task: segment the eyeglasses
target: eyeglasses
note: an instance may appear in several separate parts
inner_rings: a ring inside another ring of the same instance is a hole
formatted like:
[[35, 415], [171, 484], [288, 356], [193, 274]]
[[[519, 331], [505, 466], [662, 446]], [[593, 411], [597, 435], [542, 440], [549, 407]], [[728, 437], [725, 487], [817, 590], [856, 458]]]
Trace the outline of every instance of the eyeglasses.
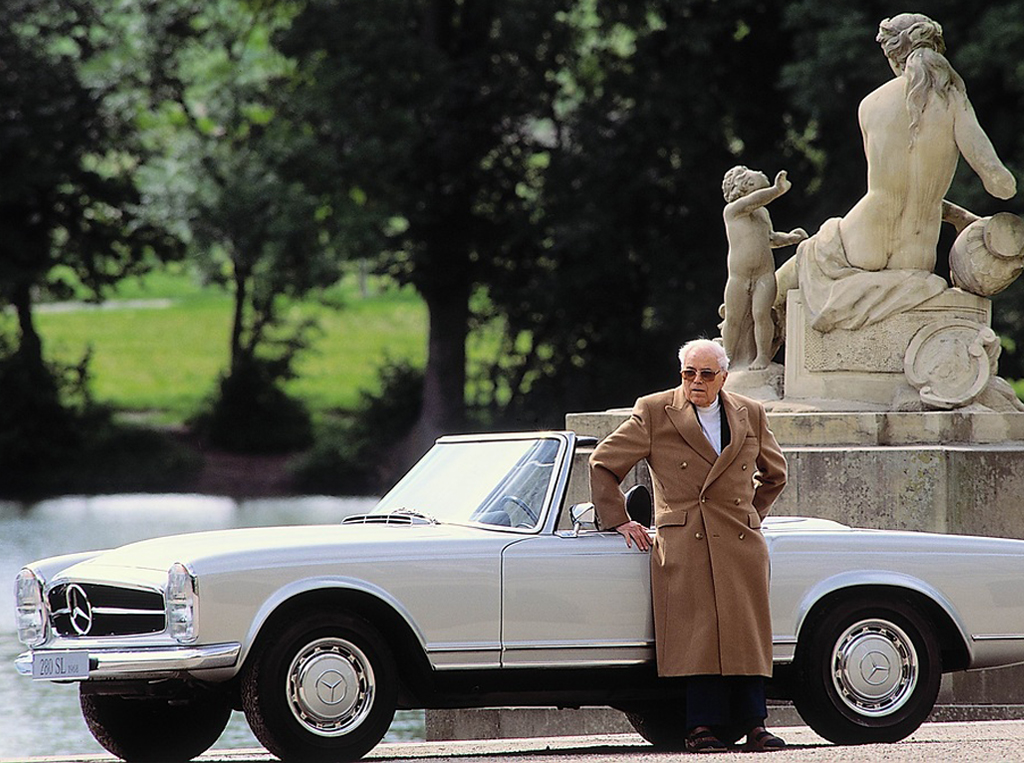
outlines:
[[682, 372], [683, 378], [688, 381], [694, 381], [699, 374], [702, 381], [709, 382], [715, 379], [715, 377], [722, 371], [720, 370], [713, 371], [710, 369], [702, 369], [698, 371], [692, 368], [685, 368]]

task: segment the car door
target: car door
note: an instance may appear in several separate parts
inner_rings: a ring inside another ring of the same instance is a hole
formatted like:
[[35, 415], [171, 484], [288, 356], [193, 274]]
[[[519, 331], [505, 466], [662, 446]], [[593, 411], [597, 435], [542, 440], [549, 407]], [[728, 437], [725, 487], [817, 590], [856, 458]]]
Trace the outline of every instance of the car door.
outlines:
[[570, 531], [529, 537], [507, 546], [502, 557], [502, 666], [564, 666], [631, 665], [654, 659], [653, 616], [651, 606], [649, 554], [627, 547], [618, 533], [584, 530], [575, 538]]

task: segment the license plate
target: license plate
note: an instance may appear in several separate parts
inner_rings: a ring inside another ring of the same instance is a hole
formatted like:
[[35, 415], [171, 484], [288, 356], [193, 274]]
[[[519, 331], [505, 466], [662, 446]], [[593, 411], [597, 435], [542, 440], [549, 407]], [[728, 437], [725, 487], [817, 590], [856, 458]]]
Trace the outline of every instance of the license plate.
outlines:
[[45, 680], [82, 679], [89, 678], [89, 653], [82, 651], [41, 652], [33, 654], [32, 671], [33, 679]]

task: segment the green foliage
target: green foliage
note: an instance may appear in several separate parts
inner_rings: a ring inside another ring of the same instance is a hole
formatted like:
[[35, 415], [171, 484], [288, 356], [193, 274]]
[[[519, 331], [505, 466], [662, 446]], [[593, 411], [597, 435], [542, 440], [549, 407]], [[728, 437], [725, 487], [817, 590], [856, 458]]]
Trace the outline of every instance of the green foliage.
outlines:
[[43, 472], [36, 472], [28, 489], [21, 491], [21, 497], [68, 494], [89, 494], [147, 492], [179, 492], [194, 482], [202, 465], [201, 456], [183, 444], [169, 432], [119, 423], [108, 418], [89, 428], [83, 440], [84, 446], [68, 460]]
[[177, 254], [176, 241], [147, 219], [134, 177], [145, 158], [131, 124], [116, 107], [116, 101], [95, 74], [111, 44], [104, 18], [87, 3], [58, 3], [51, 0], [13, 0], [0, 6], [0, 102], [0, 166], [4, 166], [4, 181], [0, 189], [0, 301], [13, 305], [19, 311], [24, 350], [41, 362], [41, 348], [36, 347], [30, 312], [33, 291], [67, 297], [66, 274], [70, 273], [95, 296], [127, 274], [140, 271], [154, 254], [165, 257]]
[[0, 357], [0, 399], [17, 403], [0, 406], [0, 474], [4, 475], [5, 490], [23, 490], [37, 482], [40, 476], [78, 456], [83, 442], [82, 426], [86, 411], [83, 406], [76, 410], [65, 404], [63, 392], [79, 398], [84, 387], [80, 379], [76, 381], [70, 368], [48, 366], [40, 370], [34, 359], [5, 346]]
[[290, 167], [308, 188], [330, 201], [328, 223], [339, 248], [351, 256], [376, 260], [378, 269], [418, 289], [430, 311], [430, 334], [423, 413], [426, 429], [457, 426], [463, 418], [469, 302], [475, 287], [504, 277], [507, 263], [535, 258], [537, 237], [529, 234], [536, 205], [535, 181], [547, 147], [546, 132], [560, 88], [556, 75], [565, 65], [568, 0], [511, 0], [502, 3], [423, 0], [311, 0], [277, 40], [282, 51], [296, 59], [299, 77], [290, 103], [302, 133], [309, 136], [303, 155]]
[[[495, 419], [524, 425], [559, 422], [565, 411], [619, 406], [641, 393], [669, 385], [676, 379], [674, 352], [682, 341], [700, 335], [717, 336], [718, 311], [726, 274], [721, 179], [727, 169], [741, 162], [773, 172], [781, 169], [789, 130], [777, 83], [781, 67], [790, 54], [789, 41], [781, 34], [782, 4], [752, 0], [727, 3], [595, 2], [581, 4], [574, 45], [566, 50], [566, 68], [572, 72], [555, 123], [549, 163], [533, 184], [541, 196], [536, 227], [520, 229], [530, 244], [515, 241], [487, 284], [487, 306], [480, 318], [505, 333], [491, 369], [482, 369], [483, 388], [496, 390], [491, 402]], [[784, 204], [772, 212], [779, 228], [797, 224]], [[516, 245], [541, 247], [534, 257], [514, 257]]]
[[[341, 278], [339, 263], [322, 234], [320, 201], [300, 184], [283, 178], [282, 170], [291, 160], [289, 124], [278, 119], [278, 92], [292, 65], [269, 45], [271, 33], [290, 22], [290, 4], [218, 0], [201, 7], [188, 0], [167, 0], [146, 14], [142, 56], [152, 64], [157, 80], [147, 91], [147, 106], [141, 117], [147, 143], [160, 151], [165, 161], [144, 177], [151, 195], [163, 208], [176, 209], [191, 244], [191, 260], [208, 282], [224, 286], [235, 302], [227, 342], [230, 369], [218, 390], [233, 398], [213, 406], [225, 416], [223, 427], [234, 428], [235, 407], [244, 399], [260, 403], [260, 415], [269, 415], [265, 405], [278, 398], [287, 409], [281, 413], [287, 420], [297, 415], [279, 387], [289, 378], [292, 359], [308, 342], [311, 318], [292, 321], [281, 307]], [[219, 424], [213, 428], [222, 444], [236, 441]]]
[[289, 376], [288, 368], [281, 368], [281, 362], [255, 358], [241, 360], [222, 378], [208, 408], [193, 419], [192, 427], [201, 440], [214, 447], [241, 453], [288, 453], [307, 447], [312, 441], [312, 419], [305, 405], [300, 401], [286, 394], [281, 387], [280, 380]]
[[32, 305], [41, 296], [70, 297], [73, 283], [94, 299], [128, 273], [139, 272], [156, 259], [172, 257], [179, 251], [175, 239], [146, 216], [134, 175], [146, 158], [133, 129], [102, 80], [103, 62], [113, 43], [103, 17], [88, 3], [63, 3], [52, 0], [12, 0], [0, 6], [0, 166], [5, 174], [0, 189], [0, 307], [11, 306], [18, 322], [9, 339], [4, 338], [0, 362], [0, 392], [7, 403], [0, 417], [0, 469], [7, 490], [28, 490], [45, 483], [49, 490], [60, 484], [61, 476], [93, 458], [94, 439], [104, 420], [100, 411], [91, 405], [85, 385], [87, 358], [72, 369], [46, 360]]
[[[121, 282], [113, 293], [115, 299], [102, 307], [85, 304], [56, 306], [37, 312], [38, 328], [53, 359], [71, 365], [89, 351], [90, 390], [99, 402], [116, 409], [144, 413], [157, 421], [179, 425], [196, 412], [216, 383], [228, 361], [227, 351], [232, 309], [232, 297], [215, 286], [203, 285], [178, 264], [170, 268]], [[311, 336], [309, 349], [294, 359], [295, 378], [285, 383], [286, 392], [303, 400], [314, 412], [335, 409], [354, 410], [359, 402], [359, 390], [374, 386], [378, 367], [388, 356], [422, 366], [427, 315], [422, 301], [411, 288], [399, 289], [387, 279], [370, 278], [364, 293], [358, 280], [351, 276], [312, 301], [293, 302], [281, 309], [291, 322], [315, 319], [320, 330]]]
[[[426, 309], [429, 354], [417, 408], [433, 427], [461, 426], [465, 389], [475, 418], [494, 425], [558, 426], [565, 411], [615, 406], [674, 380], [674, 347], [694, 335], [714, 336], [726, 270], [720, 180], [733, 163], [789, 172], [795, 188], [771, 211], [777, 228], [815, 228], [828, 217], [844, 214], [864, 191], [864, 161], [856, 119], [857, 102], [891, 75], [874, 39], [877, 22], [895, 10], [873, 0], [826, 6], [806, 0], [635, 0], [464, 0], [242, 0], [10, 1], [0, 6], [0, 147], [0, 303], [15, 307], [3, 319], [8, 365], [1, 381], [40, 425], [4, 418], [0, 441], [27, 449], [26, 463], [71, 463], [88, 441], [75, 396], [51, 358], [73, 368], [92, 342], [100, 400], [124, 399], [143, 407], [160, 400], [169, 363], [192, 372], [175, 404], [181, 414], [226, 367], [205, 421], [234, 447], [276, 450], [308, 439], [308, 415], [287, 398], [297, 395], [319, 410], [349, 403], [369, 373], [335, 369], [386, 331], [383, 303], [349, 304], [350, 318], [311, 303], [332, 293], [348, 259], [417, 290], [421, 299], [402, 312], [401, 356], [420, 362]], [[950, 61], [966, 80], [974, 107], [1001, 156], [1018, 175], [1024, 168], [1024, 64], [1024, 0], [1002, 0], [979, 7], [947, 0], [924, 0], [917, 8], [944, 24]], [[125, 278], [179, 253], [176, 237], [189, 243], [189, 268], [230, 295], [233, 311], [209, 295], [186, 295], [148, 328], [127, 313], [102, 319], [82, 314], [73, 330], [32, 309], [39, 299], [99, 299]], [[1003, 375], [1024, 377], [1022, 285], [995, 299], [992, 322], [1004, 339]], [[1006, 204], [989, 198], [969, 168], [961, 166], [949, 198], [981, 214], [1024, 211], [1024, 193]], [[348, 422], [345, 464], [372, 463], [370, 439], [392, 443], [409, 411], [402, 409], [381, 432]], [[283, 407], [274, 442], [255, 445], [259, 432], [275, 404]], [[397, 402], [383, 395], [362, 400], [360, 417], [370, 419]], [[386, 365], [383, 384], [401, 388], [404, 375]], [[138, 368], [126, 369], [127, 357], [148, 351]], [[324, 326], [325, 336], [310, 335], [311, 320]], [[56, 445], [31, 443], [51, 432]]]
[[354, 414], [324, 424], [315, 445], [293, 469], [293, 482], [298, 489], [307, 492], [343, 495], [379, 493], [394, 477], [397, 465], [394, 447], [409, 433], [419, 416], [422, 403], [423, 372], [404, 362], [387, 362], [380, 368], [380, 391], [376, 393], [363, 391], [360, 406]]
[[88, 391], [88, 355], [75, 365], [49, 363], [41, 373], [34, 361], [0, 341], [0, 399], [18, 402], [0, 408], [0, 496], [25, 498], [71, 492], [107, 492], [113, 487], [121, 491], [178, 489], [198, 468], [197, 460], [166, 434], [116, 425], [108, 408], [96, 405]]

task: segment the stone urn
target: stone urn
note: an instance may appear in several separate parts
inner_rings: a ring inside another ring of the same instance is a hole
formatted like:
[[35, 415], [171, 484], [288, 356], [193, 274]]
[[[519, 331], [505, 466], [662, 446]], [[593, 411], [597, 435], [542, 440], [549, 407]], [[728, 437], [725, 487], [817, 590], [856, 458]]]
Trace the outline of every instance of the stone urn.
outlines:
[[989, 217], [978, 219], [963, 229], [952, 246], [949, 259], [951, 279], [955, 286], [979, 296], [988, 297], [1003, 291], [1024, 271], [1024, 220], [1014, 214], [1002, 212]]

